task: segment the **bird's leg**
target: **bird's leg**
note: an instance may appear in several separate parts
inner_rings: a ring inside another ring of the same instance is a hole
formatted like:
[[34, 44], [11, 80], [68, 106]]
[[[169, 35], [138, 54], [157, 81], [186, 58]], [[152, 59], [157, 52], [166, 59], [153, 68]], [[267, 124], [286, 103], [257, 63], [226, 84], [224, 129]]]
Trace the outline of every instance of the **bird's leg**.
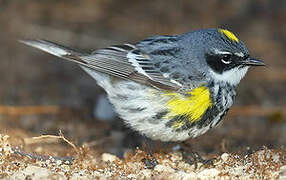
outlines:
[[204, 167], [205, 166], [210, 167], [214, 166], [214, 159], [210, 159], [206, 160], [207, 159], [202, 158], [202, 156], [200, 156], [200, 154], [191, 150], [190, 149], [190, 145], [188, 144], [185, 141], [181, 143], [180, 149], [182, 152], [183, 160], [187, 163], [192, 165], [194, 164], [196, 170], [198, 167], [198, 163], [202, 163]]
[[157, 164], [158, 166], [158, 162], [152, 153], [152, 148], [149, 143], [146, 137], [144, 135], [144, 142], [146, 146], [147, 154], [147, 158], [142, 159], [142, 160], [145, 164], [145, 167], [149, 169], [154, 169]]

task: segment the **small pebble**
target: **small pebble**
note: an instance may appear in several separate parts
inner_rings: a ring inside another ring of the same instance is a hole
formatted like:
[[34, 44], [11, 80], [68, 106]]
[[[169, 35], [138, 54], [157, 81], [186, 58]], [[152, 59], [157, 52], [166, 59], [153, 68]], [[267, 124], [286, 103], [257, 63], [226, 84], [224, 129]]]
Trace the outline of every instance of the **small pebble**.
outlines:
[[229, 154], [228, 153], [224, 153], [221, 155], [221, 160], [222, 158], [223, 162], [226, 162], [228, 160], [229, 156]]
[[102, 160], [105, 162], [109, 162], [107, 161], [112, 162], [119, 159], [114, 155], [107, 153], [103, 153], [102, 156]]
[[164, 172], [173, 173], [176, 171], [170, 167], [159, 164], [154, 168], [154, 171], [160, 172]]
[[285, 165], [281, 167], [280, 166], [280, 170], [279, 175], [281, 179], [285, 179], [284, 178], [286, 179], [286, 165]]
[[210, 169], [206, 169], [202, 171], [199, 173], [198, 172], [198, 177], [199, 179], [214, 178], [218, 176], [220, 172], [221, 171], [216, 170], [218, 169], [212, 168]]

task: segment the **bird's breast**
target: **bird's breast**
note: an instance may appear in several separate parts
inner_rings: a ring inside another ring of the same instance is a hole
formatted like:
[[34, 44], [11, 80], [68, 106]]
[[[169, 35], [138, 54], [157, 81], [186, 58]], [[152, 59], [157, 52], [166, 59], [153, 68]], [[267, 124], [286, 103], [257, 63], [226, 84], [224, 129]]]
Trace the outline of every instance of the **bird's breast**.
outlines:
[[232, 105], [235, 94], [235, 91], [231, 88], [212, 84], [214, 85], [208, 86], [202, 86], [198, 87], [187, 93], [183, 95], [178, 93], [168, 93], [164, 95], [170, 96], [170, 100], [166, 103], [169, 111], [164, 118], [169, 119], [167, 126], [171, 127], [177, 131], [186, 130], [193, 128], [191, 127], [203, 128], [201, 127], [212, 126], [210, 127], [216, 126], [221, 119], [223, 115], [225, 115], [227, 111], [230, 107]]

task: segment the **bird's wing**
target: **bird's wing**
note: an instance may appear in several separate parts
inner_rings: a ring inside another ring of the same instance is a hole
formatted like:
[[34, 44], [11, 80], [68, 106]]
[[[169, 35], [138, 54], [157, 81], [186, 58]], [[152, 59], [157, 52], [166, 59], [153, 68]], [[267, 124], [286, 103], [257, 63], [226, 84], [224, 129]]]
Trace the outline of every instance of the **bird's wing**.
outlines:
[[43, 40], [21, 40], [21, 42], [25, 44], [39, 49], [59, 57], [79, 64], [90, 68], [95, 70], [101, 72], [121, 78], [135, 81], [139, 83], [155, 87], [160, 89], [169, 90], [177, 90], [182, 87], [178, 84], [170, 81], [170, 79], [164, 77], [162, 73], [157, 69], [148, 55], [143, 53], [136, 46], [129, 44], [125, 44], [116, 46], [112, 46], [107, 48], [97, 50], [91, 53], [83, 53], [61, 45], [49, 41]]

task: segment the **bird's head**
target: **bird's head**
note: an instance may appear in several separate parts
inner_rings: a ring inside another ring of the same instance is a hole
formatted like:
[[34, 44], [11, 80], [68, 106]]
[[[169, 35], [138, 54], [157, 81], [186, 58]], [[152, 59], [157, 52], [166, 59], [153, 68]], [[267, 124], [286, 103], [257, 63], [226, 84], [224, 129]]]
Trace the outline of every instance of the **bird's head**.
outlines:
[[195, 31], [188, 35], [190, 41], [191, 39], [192, 47], [190, 48], [194, 49], [195, 53], [200, 54], [197, 56], [202, 56], [201, 58], [205, 60], [204, 62], [200, 61], [208, 68], [204, 68], [208, 75], [215, 81], [220, 81], [228, 83], [232, 85], [237, 85], [240, 81], [245, 75], [248, 70], [250, 66], [261, 66], [265, 65], [263, 61], [253, 58], [249, 54], [247, 48], [244, 43], [240, 40], [231, 32], [227, 30], [223, 29], [205, 29], [203, 30]]

